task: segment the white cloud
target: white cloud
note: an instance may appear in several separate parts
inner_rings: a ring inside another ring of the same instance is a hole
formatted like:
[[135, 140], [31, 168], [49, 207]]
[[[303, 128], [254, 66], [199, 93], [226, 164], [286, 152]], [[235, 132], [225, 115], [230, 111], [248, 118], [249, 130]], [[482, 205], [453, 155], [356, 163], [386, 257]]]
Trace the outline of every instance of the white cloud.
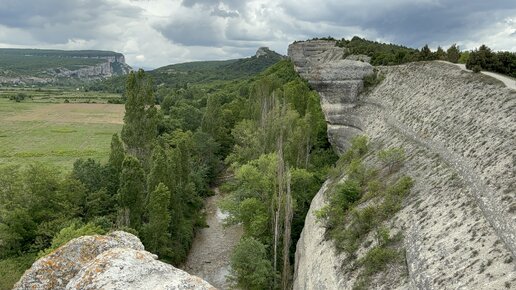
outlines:
[[38, 0], [3, 0], [0, 12], [0, 47], [28, 47], [74, 49], [98, 49], [119, 51], [125, 54], [128, 63], [140, 67], [156, 67], [179, 62], [210, 59], [224, 59], [249, 56], [260, 46], [268, 46], [284, 55], [291, 41], [323, 36], [350, 37], [357, 35], [376, 40], [401, 43], [405, 45], [419, 47], [425, 44], [446, 46], [455, 42], [466, 48], [473, 48], [483, 43], [497, 50], [516, 50], [516, 3], [511, 0], [490, 1], [472, 0], [375, 0], [369, 1], [355, 0], [133, 0]]

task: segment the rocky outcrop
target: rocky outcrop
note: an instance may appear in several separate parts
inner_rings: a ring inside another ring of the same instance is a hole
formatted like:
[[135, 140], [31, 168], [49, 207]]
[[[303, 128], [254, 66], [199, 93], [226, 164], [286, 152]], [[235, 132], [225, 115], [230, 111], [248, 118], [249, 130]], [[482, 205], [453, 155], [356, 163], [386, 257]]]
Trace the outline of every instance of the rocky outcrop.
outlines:
[[363, 86], [363, 78], [373, 73], [373, 68], [369, 63], [353, 60], [343, 59], [344, 49], [336, 46], [334, 41], [315, 40], [315, 41], [298, 42], [289, 46], [288, 52], [295, 66], [296, 71], [317, 91], [321, 97], [321, 104], [328, 126], [328, 137], [333, 146], [340, 151], [344, 151], [349, 146], [349, 142], [354, 135], [360, 134], [362, 130], [361, 119], [357, 117], [354, 108], [359, 101], [359, 94]]
[[118, 231], [105, 236], [85, 236], [72, 240], [52, 253], [36, 261], [13, 288], [16, 289], [133, 289], [216, 289], [205, 281], [157, 260], [157, 256], [144, 250], [144, 246], [136, 236], [128, 233]]
[[[129, 73], [133, 69], [125, 63], [125, 58], [123, 54], [112, 52], [105, 52], [101, 51], [96, 54], [95, 51], [56, 51], [36, 50], [20, 50], [23, 51], [28, 51], [22, 56], [27, 58], [26, 62], [31, 62], [30, 57], [37, 57], [40, 59], [49, 59], [39, 66], [36, 65], [32, 71], [28, 72], [23, 70], [19, 71], [15, 65], [9, 69], [0, 70], [0, 84], [13, 84], [20, 85], [57, 83], [71, 79], [82, 81], [87, 81], [101, 79], [119, 75], [124, 75]], [[63, 59], [67, 60], [68, 66], [62, 64]], [[84, 62], [84, 59], [91, 59], [91, 62]], [[21, 58], [19, 53], [14, 56]], [[16, 49], [9, 49], [16, 52]]]
[[[385, 224], [388, 228], [405, 233], [403, 244], [406, 251], [406, 277], [400, 273], [374, 278], [372, 284], [374, 289], [511, 289], [516, 287], [516, 181], [514, 169], [516, 146], [516, 93], [489, 77], [465, 72], [451, 65], [435, 62], [423, 62], [391, 67], [380, 67], [378, 72], [386, 78], [373, 90], [356, 94], [339, 87], [338, 76], [324, 67], [339, 67], [357, 74], [363, 70], [364, 64], [335, 61], [331, 64], [295, 59], [302, 55], [297, 48], [291, 56], [299, 72], [311, 83], [329, 77], [338, 83], [335, 87], [314, 86], [321, 94], [321, 100], [329, 125], [328, 133], [334, 145], [342, 150], [346, 148], [349, 136], [356, 134], [366, 134], [374, 144], [380, 144], [384, 147], [403, 147], [408, 157], [401, 173], [413, 176], [415, 186], [400, 212]], [[325, 238], [323, 225], [314, 218], [314, 213], [326, 203], [325, 196], [326, 187], [324, 185], [313, 201], [300, 239], [297, 245], [294, 289], [350, 289], [357, 277], [357, 270], [344, 267], [345, 256], [336, 254], [332, 247], [332, 241]], [[323, 105], [328, 100], [342, 100], [342, 107]], [[350, 78], [347, 73], [341, 73], [341, 82]], [[359, 257], [365, 252], [365, 243], [357, 253]], [[310, 50], [315, 50], [312, 44], [307, 44]], [[353, 131], [349, 129], [350, 125], [357, 128]]]

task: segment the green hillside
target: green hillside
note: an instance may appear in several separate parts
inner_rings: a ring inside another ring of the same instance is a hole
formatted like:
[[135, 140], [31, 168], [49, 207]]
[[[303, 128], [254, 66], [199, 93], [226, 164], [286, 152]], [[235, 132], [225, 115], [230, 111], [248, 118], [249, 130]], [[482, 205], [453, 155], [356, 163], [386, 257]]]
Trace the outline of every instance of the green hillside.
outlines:
[[[200, 61], [169, 65], [148, 72], [152, 77], [156, 86], [163, 86], [171, 88], [184, 86], [188, 84], [203, 84], [215, 81], [224, 81], [240, 79], [251, 76], [263, 71], [267, 68], [281, 60], [284, 57], [272, 50], [264, 49], [264, 53], [260, 56], [254, 56], [246, 58], [220, 61]], [[119, 76], [96, 82], [90, 86], [90, 90], [104, 91], [120, 93], [124, 91], [125, 86], [126, 76]]]

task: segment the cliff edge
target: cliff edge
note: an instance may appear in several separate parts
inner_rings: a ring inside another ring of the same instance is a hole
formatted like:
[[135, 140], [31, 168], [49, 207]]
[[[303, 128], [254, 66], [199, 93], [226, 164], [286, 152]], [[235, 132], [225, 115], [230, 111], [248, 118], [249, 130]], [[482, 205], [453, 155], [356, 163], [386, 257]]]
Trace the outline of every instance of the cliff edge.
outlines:
[[[319, 93], [328, 125], [329, 140], [340, 153], [348, 148], [350, 140], [354, 135], [367, 135], [373, 144], [380, 144], [384, 147], [403, 147], [407, 157], [401, 173], [412, 177], [416, 181], [411, 193], [406, 199], [402, 208], [392, 219], [383, 222], [389, 229], [402, 232], [405, 255], [404, 269], [390, 269], [386, 273], [373, 277], [371, 289], [514, 289], [516, 285], [516, 183], [514, 167], [516, 148], [516, 92], [489, 77], [463, 71], [452, 65], [436, 62], [422, 62], [390, 67], [379, 67], [375, 70], [384, 80], [374, 88], [363, 91], [362, 77], [374, 73], [373, 67], [365, 62], [342, 59], [343, 48], [340, 53], [331, 41], [308, 41], [291, 44], [288, 53], [298, 71]], [[326, 238], [324, 225], [314, 216], [315, 212], [326, 204], [326, 183], [312, 202], [296, 252], [294, 289], [352, 289], [358, 274], [357, 269], [347, 265], [345, 253], [337, 253], [331, 240]], [[358, 258], [362, 257], [371, 240], [367, 239], [357, 252]]]
[[217, 289], [199, 278], [191, 275], [170, 265], [157, 260], [157, 256], [144, 250], [144, 246], [136, 236], [125, 232], [117, 231], [104, 236], [85, 236], [74, 239], [62, 246], [52, 253], [38, 260], [25, 273], [12, 289], [125, 289], [189, 289], [212, 290]]

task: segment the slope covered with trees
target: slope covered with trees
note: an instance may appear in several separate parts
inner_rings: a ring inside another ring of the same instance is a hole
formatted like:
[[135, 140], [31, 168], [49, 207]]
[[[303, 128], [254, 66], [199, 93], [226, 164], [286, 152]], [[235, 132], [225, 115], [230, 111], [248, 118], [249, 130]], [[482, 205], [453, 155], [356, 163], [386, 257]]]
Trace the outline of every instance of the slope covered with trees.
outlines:
[[[75, 237], [86, 234], [102, 233], [115, 229], [121, 229], [137, 234], [149, 250], [158, 254], [161, 259], [177, 265], [184, 261], [194, 237], [195, 228], [203, 226], [202, 198], [210, 194], [210, 186], [226, 166], [236, 177], [225, 186], [230, 193], [224, 205], [233, 216], [230, 222], [244, 222], [246, 229], [245, 237], [238, 249], [243, 249], [252, 238], [258, 244], [257, 253], [263, 256], [261, 265], [243, 265], [235, 253], [235, 267], [259, 267], [256, 285], [277, 288], [284, 281], [288, 281], [293, 245], [298, 238], [309, 203], [324, 178], [328, 167], [336, 158], [326, 138], [326, 125], [320, 108], [318, 96], [294, 71], [291, 62], [283, 60], [259, 75], [238, 80], [195, 85], [184, 88], [155, 87], [150, 75], [140, 71], [129, 75], [126, 85], [126, 111], [122, 133], [113, 135], [109, 160], [105, 165], [93, 159], [78, 159], [71, 173], [60, 173], [50, 165], [38, 164], [2, 167], [0, 175], [0, 269], [2, 287], [9, 288], [38, 255], [43, 255]], [[250, 278], [245, 273], [234, 272], [235, 283], [240, 285]], [[275, 279], [280, 273], [286, 276]]]
[[[148, 72], [152, 76], [155, 86], [171, 88], [185, 88], [189, 85], [194, 85], [211, 83], [217, 81], [227, 81], [247, 78], [263, 71], [272, 65], [280, 61], [283, 57], [275, 52], [267, 49], [266, 54], [245, 58], [220, 61], [202, 61], [183, 63], [164, 66]], [[124, 93], [125, 87], [125, 81], [128, 76], [119, 76], [99, 81], [89, 86], [90, 90]]]

